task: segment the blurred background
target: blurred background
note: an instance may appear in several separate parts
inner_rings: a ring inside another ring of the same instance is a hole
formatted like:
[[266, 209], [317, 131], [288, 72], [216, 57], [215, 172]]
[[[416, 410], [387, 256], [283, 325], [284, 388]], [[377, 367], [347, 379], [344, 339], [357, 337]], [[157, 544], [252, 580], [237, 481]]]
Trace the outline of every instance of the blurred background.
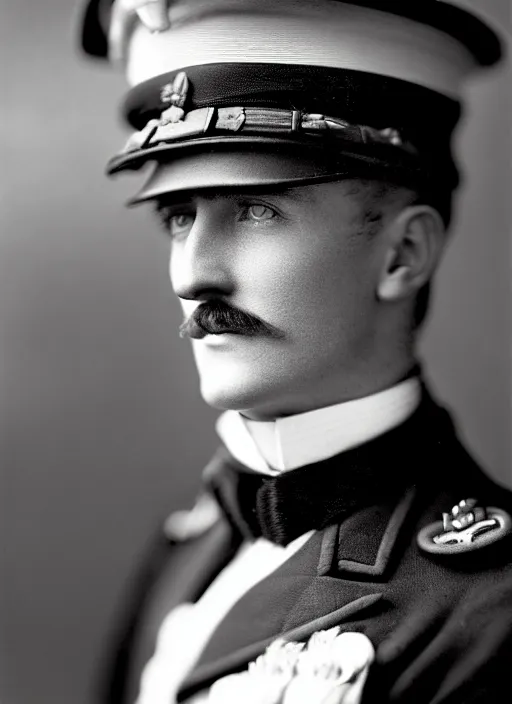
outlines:
[[[93, 685], [117, 604], [152, 531], [171, 509], [191, 503], [201, 470], [216, 443], [212, 426], [216, 415], [200, 399], [188, 343], [178, 339], [179, 312], [167, 279], [167, 244], [146, 209], [126, 210], [123, 205], [141, 178], [124, 178], [110, 183], [103, 177], [104, 162], [125, 142], [126, 130], [114, 117], [125, 86], [121, 76], [79, 56], [76, 47], [76, 20], [81, 3], [64, 0], [2, 2], [0, 13], [1, 142], [0, 362], [1, 630], [0, 698], [3, 704], [94, 704]], [[511, 412], [510, 141], [510, 70], [501, 69], [472, 83], [465, 120], [457, 135], [457, 149], [466, 177], [459, 196], [451, 246], [437, 281], [434, 309], [422, 346], [428, 376], [439, 396], [454, 410], [467, 445], [498, 481], [512, 486]], [[483, 9], [500, 26], [510, 28], [510, 0], [468, 0], [464, 4]]]

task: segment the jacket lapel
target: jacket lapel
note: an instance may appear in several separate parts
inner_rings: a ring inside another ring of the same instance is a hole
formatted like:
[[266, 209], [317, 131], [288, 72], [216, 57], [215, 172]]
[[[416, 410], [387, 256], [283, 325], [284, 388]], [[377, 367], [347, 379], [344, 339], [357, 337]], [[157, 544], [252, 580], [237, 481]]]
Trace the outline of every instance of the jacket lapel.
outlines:
[[[383, 581], [393, 552], [413, 505], [413, 494], [409, 491], [392, 504], [377, 506], [357, 513], [352, 519], [318, 532], [295, 554], [276, 571], [256, 585], [237, 602], [212, 636], [196, 666], [184, 683], [178, 698], [183, 700], [227, 674], [244, 668], [257, 657], [277, 638], [289, 640], [305, 640], [316, 631], [361, 620], [377, 613], [382, 605]], [[360, 528], [367, 535], [366, 543], [361, 537]], [[372, 523], [368, 525], [369, 512], [372, 512]], [[375, 516], [380, 519], [376, 528]]]

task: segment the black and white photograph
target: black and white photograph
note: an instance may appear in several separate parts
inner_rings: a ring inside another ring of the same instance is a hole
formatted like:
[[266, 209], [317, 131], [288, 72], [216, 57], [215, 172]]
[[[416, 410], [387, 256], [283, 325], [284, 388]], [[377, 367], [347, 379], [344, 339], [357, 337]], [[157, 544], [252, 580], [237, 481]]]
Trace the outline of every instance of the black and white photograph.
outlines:
[[495, 704], [509, 699], [512, 656], [512, 7], [509, 0], [4, 0], [0, 9], [2, 172], [0, 184], [0, 536], [0, 704]]

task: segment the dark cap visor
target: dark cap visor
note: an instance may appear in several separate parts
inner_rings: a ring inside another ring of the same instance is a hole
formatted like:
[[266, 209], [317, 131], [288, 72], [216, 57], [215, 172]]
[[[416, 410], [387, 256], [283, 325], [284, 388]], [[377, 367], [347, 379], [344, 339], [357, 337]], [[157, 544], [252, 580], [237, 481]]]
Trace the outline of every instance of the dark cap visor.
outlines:
[[[379, 177], [379, 164], [358, 155], [346, 156], [333, 162], [323, 159], [313, 153], [245, 151], [214, 151], [189, 153], [167, 162], [157, 163], [154, 170], [142, 188], [127, 204], [133, 205], [157, 198], [169, 193], [210, 189], [241, 189], [274, 186], [297, 186], [320, 182], [339, 180], [350, 178]], [[382, 168], [382, 176], [400, 182], [411, 182], [412, 173], [405, 174], [402, 168], [393, 179], [388, 165]]]

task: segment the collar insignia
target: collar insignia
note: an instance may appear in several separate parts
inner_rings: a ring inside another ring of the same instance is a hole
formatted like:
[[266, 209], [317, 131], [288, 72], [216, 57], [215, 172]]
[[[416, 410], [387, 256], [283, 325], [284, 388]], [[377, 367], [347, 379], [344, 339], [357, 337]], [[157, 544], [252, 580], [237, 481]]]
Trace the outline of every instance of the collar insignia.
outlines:
[[222, 678], [214, 683], [209, 693], [208, 704], [237, 704], [242, 701], [256, 704], [319, 704], [327, 702], [331, 704], [359, 704], [370, 667], [375, 655], [373, 646], [365, 635], [355, 632], [340, 633], [340, 627], [314, 633], [306, 644], [280, 639], [273, 642], [262, 655], [249, 664], [247, 671]]
[[499, 540], [512, 531], [512, 521], [510, 517], [504, 510], [494, 507], [487, 507], [479, 506], [476, 499], [466, 499], [461, 501], [447, 513], [443, 513], [443, 520], [429, 525], [422, 529], [417, 536], [418, 544], [424, 551], [435, 554], [453, 554], [472, 551], [482, 548]]

